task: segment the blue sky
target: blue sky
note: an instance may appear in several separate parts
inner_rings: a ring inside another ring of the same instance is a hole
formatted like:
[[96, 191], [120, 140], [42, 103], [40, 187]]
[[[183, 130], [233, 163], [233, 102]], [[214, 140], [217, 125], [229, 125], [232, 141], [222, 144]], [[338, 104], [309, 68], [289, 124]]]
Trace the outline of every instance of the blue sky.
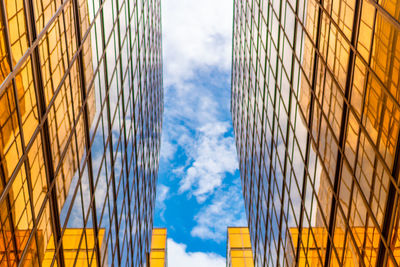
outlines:
[[226, 227], [246, 224], [230, 110], [231, 45], [232, 41], [232, 24], [233, 4], [232, 0], [164, 0], [162, 5], [164, 84], [164, 114], [161, 151], [154, 227], [168, 227], [168, 264], [175, 267], [186, 266], [225, 266], [226, 240]]

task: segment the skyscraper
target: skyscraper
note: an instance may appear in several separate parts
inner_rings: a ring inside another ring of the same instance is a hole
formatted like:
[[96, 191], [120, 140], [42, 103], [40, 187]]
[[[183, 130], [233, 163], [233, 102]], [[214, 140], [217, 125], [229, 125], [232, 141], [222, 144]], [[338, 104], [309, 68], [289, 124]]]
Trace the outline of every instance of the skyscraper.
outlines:
[[160, 141], [163, 106], [160, 1], [92, 0], [6, 0], [0, 2], [0, 219], [0, 266], [143, 266], [150, 244]]
[[302, 1], [248, 1], [236, 0], [234, 6], [232, 86], [232, 98], [231, 107], [238, 151], [245, 203], [256, 266], [263, 266], [396, 266], [400, 265], [399, 204], [399, 127], [400, 109], [399, 69], [400, 46], [398, 35], [400, 28], [400, 1], [364, 1], [360, 0]]

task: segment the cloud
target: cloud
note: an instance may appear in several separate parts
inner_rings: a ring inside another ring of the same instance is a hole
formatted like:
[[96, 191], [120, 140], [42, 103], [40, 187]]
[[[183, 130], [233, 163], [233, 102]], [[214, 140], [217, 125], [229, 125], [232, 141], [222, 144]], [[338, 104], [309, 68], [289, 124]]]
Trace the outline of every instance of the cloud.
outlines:
[[164, 220], [164, 213], [166, 209], [166, 206], [165, 201], [168, 197], [169, 196], [168, 194], [170, 190], [170, 188], [169, 187], [162, 184], [158, 184], [157, 187], [157, 194], [156, 203], [160, 216], [161, 219]]
[[231, 43], [233, 4], [231, 0], [207, 0], [197, 1], [165, 0], [162, 8], [163, 16], [163, 44], [164, 66], [165, 70], [164, 74], [164, 85], [167, 87], [172, 84], [178, 84], [193, 77], [196, 69], [204, 69], [214, 65], [220, 70], [230, 71], [231, 57]]
[[181, 181], [179, 191], [181, 193], [189, 190], [193, 190], [193, 195], [196, 196], [198, 202], [203, 202], [215, 189], [221, 185], [226, 173], [230, 173], [232, 174], [238, 169], [238, 165], [234, 139], [232, 136], [225, 137], [225, 135], [228, 131], [229, 124], [221, 122], [208, 124], [198, 129], [199, 134], [197, 140], [193, 145], [190, 157], [194, 160], [186, 170], [186, 174]]
[[206, 266], [221, 267], [226, 267], [226, 262], [225, 258], [219, 255], [214, 253], [194, 252], [186, 252], [186, 245], [181, 243], [176, 243], [173, 239], [169, 238], [168, 239], [167, 243], [168, 263], [169, 266], [178, 267], [185, 267], [189, 266], [194, 267], [202, 267]]
[[195, 237], [199, 237], [203, 239], [211, 239], [217, 242], [225, 241], [227, 226], [247, 226], [244, 210], [240, 184], [233, 184], [227, 191], [221, 190], [216, 193], [210, 205], [203, 207], [195, 217], [195, 220], [197, 224], [191, 231], [191, 235]]
[[162, 133], [161, 149], [160, 154], [160, 158], [162, 159], [169, 160], [173, 159], [177, 149], [176, 145], [171, 142], [167, 136], [166, 138], [166, 133]]
[[[180, 194], [189, 191], [190, 195], [194, 195], [199, 202], [203, 202], [222, 182], [227, 172], [233, 173], [238, 167], [233, 136], [225, 136], [230, 129], [229, 117], [229, 83], [231, 63], [231, 43], [233, 4], [231, 0], [211, 0], [197, 1], [165, 0], [163, 4], [163, 41], [165, 101], [163, 135], [161, 151], [161, 157], [171, 168], [175, 176], [182, 179], [179, 190]], [[175, 162], [177, 152], [182, 153], [181, 162]]]

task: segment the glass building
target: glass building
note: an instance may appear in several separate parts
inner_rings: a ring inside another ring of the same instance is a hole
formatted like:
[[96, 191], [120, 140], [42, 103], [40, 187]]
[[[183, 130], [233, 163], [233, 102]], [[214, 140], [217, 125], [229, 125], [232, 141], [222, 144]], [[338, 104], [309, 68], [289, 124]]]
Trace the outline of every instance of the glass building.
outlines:
[[347, 0], [282, 0], [278, 1], [234, 0], [232, 88], [231, 108], [239, 158], [242, 183], [250, 234], [256, 266], [400, 266], [399, 200], [400, 194], [399, 180], [400, 162], [399, 126], [400, 120], [400, 39], [400, 1], [381, 0], [377, 1]]
[[167, 252], [167, 229], [165, 228], [153, 228], [152, 234], [151, 247], [149, 257], [149, 263], [148, 267], [168, 267]]
[[249, 231], [247, 227], [228, 227], [227, 232], [227, 241], [226, 264], [227, 267], [254, 267], [253, 255], [252, 250], [250, 239]]
[[92, 0], [1, 0], [0, 5], [0, 266], [144, 266], [150, 246], [156, 181], [158, 166], [163, 104], [161, 30], [161, 1]]

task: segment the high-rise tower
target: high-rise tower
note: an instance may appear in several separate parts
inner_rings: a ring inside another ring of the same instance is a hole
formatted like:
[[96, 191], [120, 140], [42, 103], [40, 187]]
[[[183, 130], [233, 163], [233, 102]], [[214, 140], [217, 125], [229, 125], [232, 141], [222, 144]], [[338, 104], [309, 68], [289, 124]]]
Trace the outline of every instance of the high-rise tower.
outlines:
[[156, 180], [157, 176], [163, 106], [161, 38], [161, 1], [98, 0], [3, 0], [0, 4], [0, 266], [143, 266], [150, 246]]
[[399, 140], [400, 106], [400, 42], [398, 35], [400, 28], [400, 1], [330, 0], [310, 0], [251, 1], [235, 0], [233, 39], [232, 93], [231, 107], [238, 151], [244, 196], [256, 266], [396, 266], [400, 265], [399, 198], [400, 145]]

